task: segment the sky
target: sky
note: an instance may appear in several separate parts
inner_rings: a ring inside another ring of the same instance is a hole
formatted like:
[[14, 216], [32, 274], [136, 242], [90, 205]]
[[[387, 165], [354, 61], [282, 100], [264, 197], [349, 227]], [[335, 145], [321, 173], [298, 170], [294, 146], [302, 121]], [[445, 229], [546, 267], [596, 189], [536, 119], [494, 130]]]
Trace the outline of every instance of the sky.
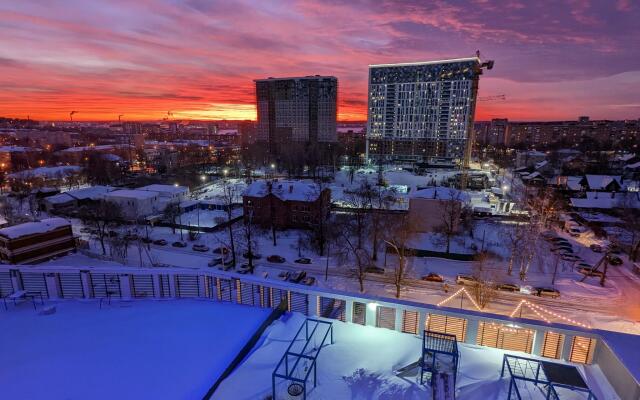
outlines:
[[640, 2], [633, 0], [504, 0], [410, 1], [364, 0], [346, 1], [324, 0], [281, 1], [181, 0], [0, 0], [0, 116], [53, 120], [68, 120], [70, 111], [77, 111], [73, 120], [122, 120], [161, 120], [170, 111], [175, 119], [256, 119], [254, 78], [322, 74], [339, 78], [339, 120], [366, 120], [368, 64], [423, 61], [473, 56], [480, 49], [482, 58], [495, 60], [495, 68], [481, 76], [479, 98], [505, 94], [505, 100], [480, 101], [475, 120], [504, 117], [514, 120], [572, 120], [583, 114], [595, 119], [640, 119]]

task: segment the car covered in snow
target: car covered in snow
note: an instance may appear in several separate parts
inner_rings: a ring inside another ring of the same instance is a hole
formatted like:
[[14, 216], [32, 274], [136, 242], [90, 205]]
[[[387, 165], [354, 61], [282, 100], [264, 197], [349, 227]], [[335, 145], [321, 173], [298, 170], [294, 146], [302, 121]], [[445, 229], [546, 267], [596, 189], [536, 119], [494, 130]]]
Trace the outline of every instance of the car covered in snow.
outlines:
[[309, 276], [305, 278], [302, 283], [308, 286], [311, 286], [315, 284], [316, 278], [311, 276]]
[[295, 263], [304, 264], [311, 264], [311, 262], [312, 262], [310, 258], [302, 257], [303, 258], [299, 258], [294, 261]]
[[299, 283], [304, 279], [306, 278], [306, 272], [304, 271], [297, 271], [295, 272], [289, 276], [289, 282], [298, 283]]
[[209, 247], [205, 245], [199, 244], [195, 244], [192, 246], [192, 250], [200, 252], [205, 252], [209, 251]]
[[473, 286], [477, 285], [478, 284], [478, 280], [474, 277], [469, 275], [457, 275], [456, 279], [456, 283], [460, 285]]
[[161, 246], [164, 246], [168, 244], [167, 240], [163, 239], [153, 240], [153, 244]]
[[519, 292], [521, 288], [517, 285], [509, 283], [503, 283], [497, 285], [496, 289], [500, 291], [511, 292]]
[[183, 248], [187, 247], [187, 244], [184, 242], [180, 241], [176, 241], [172, 243], [172, 246], [178, 248]]

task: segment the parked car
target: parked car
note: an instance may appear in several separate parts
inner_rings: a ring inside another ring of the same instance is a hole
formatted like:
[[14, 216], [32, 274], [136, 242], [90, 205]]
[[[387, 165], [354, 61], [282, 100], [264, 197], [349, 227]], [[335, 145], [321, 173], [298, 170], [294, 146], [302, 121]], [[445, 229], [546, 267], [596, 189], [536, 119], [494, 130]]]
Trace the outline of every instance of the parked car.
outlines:
[[496, 289], [500, 291], [513, 292], [518, 292], [520, 291], [520, 287], [514, 284], [506, 283], [501, 284], [497, 285]]
[[213, 267], [219, 265], [223, 263], [223, 259], [221, 258], [214, 258], [208, 262], [208, 266], [211, 267]]
[[247, 263], [243, 263], [238, 269], [237, 272], [240, 274], [246, 274], [250, 272], [250, 268], [248, 264]]
[[608, 250], [609, 253], [614, 254], [620, 254], [622, 253], [622, 249], [617, 245], [612, 243], [607, 246]]
[[209, 251], [209, 247], [205, 245], [199, 244], [195, 244], [192, 246], [192, 250], [200, 252], [205, 252]]
[[303, 257], [295, 260], [295, 263], [304, 264], [311, 264], [311, 260], [312, 259]]
[[598, 244], [591, 244], [589, 247], [592, 251], [598, 253], [602, 253], [604, 250], [602, 246]]
[[301, 282], [305, 277], [306, 279], [306, 272], [304, 271], [297, 271], [288, 277], [290, 278], [288, 279], [290, 282], [297, 283]]
[[538, 287], [533, 289], [536, 296], [543, 297], [547, 297], [556, 298], [560, 297], [560, 293], [558, 290], [551, 288], [542, 287]]
[[151, 238], [145, 237], [141, 239], [143, 243], [148, 244], [153, 242], [153, 240]]
[[178, 241], [176, 241], [172, 243], [172, 246], [175, 247], [179, 248], [183, 248], [187, 247], [187, 244], [184, 242]]
[[554, 253], [565, 254], [573, 254], [573, 249], [570, 247], [563, 246], [561, 247], [555, 247], [550, 250]]
[[215, 249], [214, 248], [213, 253], [220, 254], [228, 254], [229, 252], [229, 250], [225, 247], [219, 247]]
[[374, 266], [370, 266], [365, 268], [365, 272], [367, 273], [380, 274], [384, 274], [385, 271], [384, 268], [382, 268]]
[[316, 278], [311, 276], [307, 277], [303, 280], [303, 284], [308, 285], [306, 286], [311, 286], [315, 284]]
[[279, 273], [278, 276], [281, 280], [286, 281], [289, 279], [290, 273], [289, 271], [283, 271]]
[[596, 268], [590, 267], [579, 267], [578, 272], [584, 275], [592, 277], [601, 277], [603, 276], [603, 272], [595, 269]]
[[562, 237], [557, 237], [549, 239], [550, 242], [556, 242], [554, 243], [560, 242], [564, 242], [568, 243], [570, 242], [566, 239]]
[[608, 255], [607, 258], [608, 263], [615, 266], [621, 265], [623, 264], [623, 260], [619, 257], [614, 255]]
[[164, 239], [160, 239], [153, 241], [153, 244], [161, 246], [164, 246], [168, 244], [168, 242]]
[[549, 231], [542, 232], [541, 235], [544, 239], [549, 240], [557, 237], [557, 235], [554, 231], [548, 230]]
[[283, 257], [278, 255], [269, 255], [271, 256], [267, 257], [267, 261], [274, 263], [283, 263], [287, 260]]
[[253, 253], [245, 252], [244, 254], [243, 252], [243, 257], [249, 259], [247, 258], [251, 258], [255, 260], [263, 258], [262, 257], [262, 255], [258, 253]]
[[569, 261], [574, 262], [582, 260], [580, 257], [573, 254], [567, 253], [561, 255], [561, 259], [565, 261]]
[[457, 275], [456, 279], [456, 283], [460, 285], [464, 285], [473, 286], [477, 285], [478, 282], [476, 278], [472, 276], [464, 275]]
[[133, 241], [138, 240], [138, 235], [134, 233], [127, 233], [124, 237], [125, 240], [129, 241]]
[[430, 273], [427, 275], [422, 277], [421, 280], [433, 282], [444, 282], [444, 280], [442, 276], [436, 273]]

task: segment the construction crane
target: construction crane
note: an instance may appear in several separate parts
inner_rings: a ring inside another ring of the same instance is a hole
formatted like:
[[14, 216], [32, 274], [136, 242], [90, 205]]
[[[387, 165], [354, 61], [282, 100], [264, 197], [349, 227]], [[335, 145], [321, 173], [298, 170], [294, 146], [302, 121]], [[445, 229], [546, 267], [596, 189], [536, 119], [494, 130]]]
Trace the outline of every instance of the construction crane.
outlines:
[[497, 95], [482, 97], [477, 98], [477, 101], [480, 102], [501, 101], [505, 101], [506, 100], [506, 96], [504, 94], [500, 94], [498, 95]]
[[125, 116], [123, 115], [119, 115], [118, 118], [120, 124], [121, 122], [121, 117]]
[[[466, 137], [468, 138], [464, 151], [461, 167], [462, 168], [460, 180], [460, 189], [463, 190], [467, 189], [469, 164], [472, 151], [472, 139], [473, 124], [468, 124]], [[477, 71], [477, 75], [482, 74], [484, 69], [491, 70], [494, 66], [494, 60], [480, 61], [480, 50], [477, 50], [475, 55], [480, 63]], [[491, 96], [486, 100], [482, 100], [482, 98], [478, 98], [477, 101], [492, 101], [501, 99], [505, 100], [506, 96], [502, 95]]]
[[71, 111], [69, 115], [70, 115], [70, 121], [73, 122], [73, 115], [79, 112], [77, 111]]

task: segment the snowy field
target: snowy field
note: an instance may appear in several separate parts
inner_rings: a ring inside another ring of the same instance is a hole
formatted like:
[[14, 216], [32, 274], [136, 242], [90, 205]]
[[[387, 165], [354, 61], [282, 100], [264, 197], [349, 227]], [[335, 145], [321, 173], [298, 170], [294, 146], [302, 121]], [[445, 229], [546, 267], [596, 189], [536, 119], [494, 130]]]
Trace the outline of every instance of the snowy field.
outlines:
[[27, 302], [0, 312], [0, 352], [3, 356], [0, 377], [0, 399], [200, 399], [207, 391], [266, 317], [270, 310], [258, 308], [191, 300], [115, 302], [99, 310], [97, 301], [73, 301], [69, 300], [56, 303], [57, 313], [50, 315], [38, 315]]
[[[313, 390], [312, 376], [309, 381], [309, 399], [399, 399], [414, 400], [431, 398], [431, 388], [426, 385], [420, 385], [418, 369], [403, 377], [396, 376], [395, 371], [418, 360], [421, 355], [421, 337], [383, 329], [333, 321], [335, 343], [323, 347], [317, 360], [318, 386]], [[304, 322], [304, 316], [297, 314], [287, 314], [269, 327], [252, 353], [219, 387], [212, 399], [235, 399], [240, 400], [263, 399], [272, 393], [271, 375], [298, 328]], [[507, 400], [508, 379], [500, 380], [501, 365], [505, 351], [472, 345], [460, 344], [460, 363], [457, 385], [457, 398], [461, 400]], [[614, 400], [618, 398], [597, 365], [578, 367], [589, 386], [599, 399]], [[531, 388], [531, 399], [543, 398], [536, 389]], [[279, 394], [287, 389], [284, 385], [278, 390], [279, 398], [286, 398]], [[569, 396], [565, 399], [582, 399], [578, 396]]]

